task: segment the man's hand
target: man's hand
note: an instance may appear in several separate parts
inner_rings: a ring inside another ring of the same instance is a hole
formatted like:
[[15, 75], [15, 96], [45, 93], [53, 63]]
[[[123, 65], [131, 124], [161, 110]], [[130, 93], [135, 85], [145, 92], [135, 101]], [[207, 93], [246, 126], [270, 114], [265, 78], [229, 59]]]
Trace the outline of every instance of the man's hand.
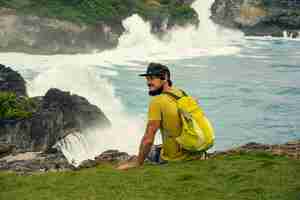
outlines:
[[136, 168], [140, 166], [138, 163], [136, 156], [135, 158], [129, 160], [124, 162], [120, 162], [116, 169], [121, 170], [127, 170], [131, 168]]

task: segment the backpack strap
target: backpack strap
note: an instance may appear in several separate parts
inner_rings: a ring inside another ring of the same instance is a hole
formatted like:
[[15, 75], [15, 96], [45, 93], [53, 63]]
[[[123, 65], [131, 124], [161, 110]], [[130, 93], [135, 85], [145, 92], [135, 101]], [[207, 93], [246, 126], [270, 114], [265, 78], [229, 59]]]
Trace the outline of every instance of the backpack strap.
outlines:
[[170, 92], [162, 92], [162, 94], [165, 94], [175, 99], [176, 101], [180, 99], [181, 97], [178, 96]]
[[[169, 92], [163, 92], [161, 93], [166, 94], [174, 98], [176, 101], [180, 99], [181, 97], [178, 96], [173, 93]], [[183, 94], [183, 96], [188, 96], [183, 90], [179, 89]]]
[[183, 94], [183, 96], [188, 96], [188, 95], [184, 90], [180, 89], [179, 89]]

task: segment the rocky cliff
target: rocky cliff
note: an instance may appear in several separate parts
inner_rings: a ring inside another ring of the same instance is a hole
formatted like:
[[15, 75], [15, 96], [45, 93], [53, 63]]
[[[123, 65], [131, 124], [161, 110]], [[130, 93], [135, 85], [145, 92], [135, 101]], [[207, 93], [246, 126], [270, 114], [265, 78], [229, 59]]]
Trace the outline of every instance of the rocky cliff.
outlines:
[[97, 49], [106, 49], [115, 47], [118, 42], [118, 38], [121, 34], [124, 28], [119, 24], [112, 26], [100, 21], [95, 25], [79, 24], [67, 21], [30, 15], [20, 15], [14, 9], [0, 8], [0, 51], [5, 52], [9, 51], [24, 52], [38, 54], [65, 53], [69, 53], [88, 52]]
[[215, 23], [220, 24], [226, 27], [239, 29], [243, 31], [246, 35], [259, 36], [275, 36], [280, 37], [284, 35], [284, 31], [286, 31], [287, 35], [291, 37], [298, 37], [300, 30], [300, 4], [298, 1], [280, 0], [216, 0], [211, 8], [212, 12], [211, 18]]
[[74, 1], [56, 0], [43, 2], [30, 0], [26, 1], [18, 1], [12, 2], [8, 0], [0, 0], [0, 52], [22, 52], [38, 54], [77, 53], [91, 52], [95, 50], [102, 50], [116, 47], [118, 44], [118, 39], [125, 30], [122, 24], [122, 20], [136, 13], [146, 20], [150, 22], [152, 32], [159, 35], [175, 25], [198, 24], [198, 18], [197, 13], [189, 6], [194, 0], [160, 1], [156, 0], [148, 1], [138, 1], [134, 0], [118, 1], [110, 1], [92, 0], [88, 2], [81, 0]]

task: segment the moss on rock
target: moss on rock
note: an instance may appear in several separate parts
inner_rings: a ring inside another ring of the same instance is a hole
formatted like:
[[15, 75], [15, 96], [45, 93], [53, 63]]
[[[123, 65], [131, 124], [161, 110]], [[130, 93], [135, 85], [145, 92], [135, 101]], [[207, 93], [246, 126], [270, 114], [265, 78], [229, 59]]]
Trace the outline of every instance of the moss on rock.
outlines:
[[27, 118], [32, 116], [35, 105], [34, 101], [27, 97], [17, 97], [15, 93], [9, 92], [0, 92], [0, 120], [10, 120]]

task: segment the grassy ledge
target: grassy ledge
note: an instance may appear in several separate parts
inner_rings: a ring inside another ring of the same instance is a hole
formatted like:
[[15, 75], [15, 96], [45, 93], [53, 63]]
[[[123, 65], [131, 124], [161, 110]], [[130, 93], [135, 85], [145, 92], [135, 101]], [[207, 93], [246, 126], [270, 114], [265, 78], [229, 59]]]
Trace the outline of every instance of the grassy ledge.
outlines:
[[124, 199], [135, 200], [139, 199], [164, 200], [168, 199], [203, 200], [219, 200], [223, 199], [244, 200], [272, 200], [276, 199], [285, 200], [299, 200], [300, 196], [300, 161], [268, 154], [264, 153], [244, 153], [239, 155], [221, 156], [208, 160], [171, 163], [166, 165], [156, 166], [148, 164], [141, 169], [134, 169], [124, 172], [115, 170], [111, 165], [102, 165], [95, 168], [69, 172], [39, 174], [28, 176], [20, 176], [14, 173], [0, 172], [0, 199], [11, 200], [9, 199], [52, 200], [69, 200], [82, 199], [87, 200]]

